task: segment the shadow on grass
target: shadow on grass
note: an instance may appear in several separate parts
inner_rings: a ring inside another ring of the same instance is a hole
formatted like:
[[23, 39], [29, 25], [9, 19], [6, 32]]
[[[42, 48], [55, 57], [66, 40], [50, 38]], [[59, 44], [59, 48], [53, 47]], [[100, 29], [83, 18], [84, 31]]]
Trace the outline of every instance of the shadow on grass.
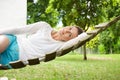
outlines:
[[114, 60], [114, 59], [106, 57], [88, 57], [88, 60], [102, 60], [100, 61], [104, 60], [102, 61], [110, 60]]
[[68, 56], [64, 56], [56, 58], [56, 61], [66, 61], [75, 62], [79, 62], [92, 61], [113, 61], [114, 59], [106, 57], [90, 56], [86, 58], [88, 59], [86, 60], [84, 60], [84, 58], [80, 56], [76, 56], [70, 55]]

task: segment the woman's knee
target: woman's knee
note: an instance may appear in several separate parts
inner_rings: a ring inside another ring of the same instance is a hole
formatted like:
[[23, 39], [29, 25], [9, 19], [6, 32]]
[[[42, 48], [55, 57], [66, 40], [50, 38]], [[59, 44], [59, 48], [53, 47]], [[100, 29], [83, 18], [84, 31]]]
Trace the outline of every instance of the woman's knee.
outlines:
[[8, 40], [7, 36], [3, 35], [0, 35], [0, 53], [4, 52], [9, 45], [9, 38]]

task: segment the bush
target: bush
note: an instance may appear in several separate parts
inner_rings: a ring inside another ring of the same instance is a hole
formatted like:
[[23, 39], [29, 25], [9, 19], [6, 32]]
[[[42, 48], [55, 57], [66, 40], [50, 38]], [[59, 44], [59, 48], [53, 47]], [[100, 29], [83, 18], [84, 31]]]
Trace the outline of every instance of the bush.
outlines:
[[104, 44], [100, 44], [99, 46], [98, 44], [98, 52], [101, 54], [105, 53], [105, 48]]

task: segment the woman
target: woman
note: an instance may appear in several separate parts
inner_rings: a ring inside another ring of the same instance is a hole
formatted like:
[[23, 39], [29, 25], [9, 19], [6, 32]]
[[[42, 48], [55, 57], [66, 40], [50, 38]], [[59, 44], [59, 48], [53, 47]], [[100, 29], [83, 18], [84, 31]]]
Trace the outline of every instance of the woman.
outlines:
[[[38, 23], [31, 24], [24, 27], [19, 27], [3, 29], [0, 29], [0, 60], [0, 64], [4, 65], [7, 64], [12, 61], [20, 60], [25, 61], [29, 59], [40, 57], [46, 56], [45, 55], [45, 54], [53, 52], [60, 48], [65, 42], [76, 37], [81, 33], [83, 32], [82, 29], [79, 28], [74, 26], [70, 27], [71, 26], [65, 27], [63, 28], [58, 31], [53, 30], [49, 24], [45, 22], [36, 22]], [[25, 35], [27, 36], [22, 36]]]

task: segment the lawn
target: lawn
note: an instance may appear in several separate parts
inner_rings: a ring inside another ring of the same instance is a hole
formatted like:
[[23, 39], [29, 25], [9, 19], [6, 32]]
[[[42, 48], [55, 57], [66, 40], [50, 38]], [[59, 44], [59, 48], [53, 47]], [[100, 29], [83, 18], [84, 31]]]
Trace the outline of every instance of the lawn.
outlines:
[[19, 69], [5, 70], [3, 71], [2, 69], [0, 72], [0, 77], [1, 77], [5, 76], [9, 78], [9, 80], [15, 78], [17, 80], [120, 80], [120, 54], [114, 54], [104, 55], [88, 54], [88, 60], [86, 61], [83, 60], [83, 55], [75, 54], [68, 54], [66, 55], [61, 57], [57, 57], [56, 59], [49, 62], [41, 62], [41, 64], [32, 66], [28, 66], [24, 68]]

